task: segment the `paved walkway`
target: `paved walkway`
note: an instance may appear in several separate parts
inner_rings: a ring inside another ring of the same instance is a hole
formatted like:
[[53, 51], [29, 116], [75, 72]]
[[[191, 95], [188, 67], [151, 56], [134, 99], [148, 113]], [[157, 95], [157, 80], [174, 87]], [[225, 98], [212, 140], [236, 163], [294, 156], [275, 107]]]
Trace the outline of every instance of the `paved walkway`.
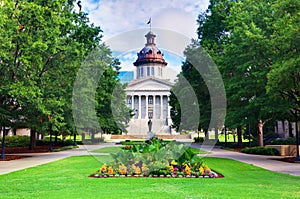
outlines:
[[[0, 175], [28, 168], [33, 167], [51, 162], [63, 159], [72, 156], [90, 155], [94, 153], [90, 152], [90, 151], [108, 146], [117, 146], [113, 143], [102, 143], [104, 144], [96, 145], [79, 145], [79, 148], [75, 149], [58, 152], [38, 153], [19, 154], [17, 155], [22, 155], [31, 156], [31, 157], [19, 159], [11, 161], [1, 161], [0, 164]], [[102, 154], [96, 153], [100, 156]]]
[[[10, 161], [0, 161], [0, 175], [32, 167], [44, 164], [72, 156], [90, 155], [94, 154], [90, 152], [90, 151], [108, 146], [117, 146], [113, 143], [106, 143], [98, 145], [88, 145], [80, 146], [78, 149], [74, 149], [60, 152], [46, 153], [24, 154], [22, 155], [29, 155], [33, 157], [26, 158]], [[300, 163], [288, 163], [276, 160], [272, 160], [271, 158], [281, 158], [278, 156], [271, 156], [252, 155], [235, 152], [221, 149], [216, 147], [212, 149], [212, 153], [204, 156], [211, 157], [216, 157], [232, 159], [250, 164], [267, 169], [272, 171], [286, 173], [295, 176], [300, 176]], [[201, 148], [201, 146], [193, 143], [191, 146], [197, 148]]]
[[[300, 163], [289, 163], [281, 161], [275, 160], [276, 159], [282, 158], [282, 156], [275, 156], [253, 155], [247, 154], [226, 150], [224, 150], [216, 147], [212, 149], [212, 153], [210, 154], [205, 155], [203, 156], [212, 157], [227, 158], [254, 165], [272, 171], [279, 172], [292, 175], [295, 176], [300, 176]], [[193, 143], [191, 146], [197, 148], [201, 148], [201, 146]]]

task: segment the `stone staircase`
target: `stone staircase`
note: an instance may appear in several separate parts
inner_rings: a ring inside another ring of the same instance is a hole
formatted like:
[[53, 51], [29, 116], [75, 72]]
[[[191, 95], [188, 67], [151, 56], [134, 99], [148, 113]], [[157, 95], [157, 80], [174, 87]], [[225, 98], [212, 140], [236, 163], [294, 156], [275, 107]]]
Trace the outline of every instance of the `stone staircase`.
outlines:
[[[186, 141], [190, 142], [193, 141], [190, 134], [168, 134], [170, 135], [162, 134], [156, 134], [156, 137], [161, 138], [159, 139], [170, 140], [182, 141]], [[141, 140], [146, 139], [147, 135], [137, 134], [139, 135], [111, 135], [110, 140], [113, 141], [131, 140]]]
[[[148, 128], [148, 119], [133, 119], [129, 122], [129, 126], [127, 129], [129, 135], [146, 135], [149, 129]], [[152, 132], [156, 134], [170, 134], [170, 128], [167, 124], [165, 119], [152, 119]]]

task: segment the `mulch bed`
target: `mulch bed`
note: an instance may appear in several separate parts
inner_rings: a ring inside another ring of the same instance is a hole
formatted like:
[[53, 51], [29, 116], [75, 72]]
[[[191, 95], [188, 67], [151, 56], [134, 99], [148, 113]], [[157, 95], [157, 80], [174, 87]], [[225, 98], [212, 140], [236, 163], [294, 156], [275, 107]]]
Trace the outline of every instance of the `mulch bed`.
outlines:
[[0, 158], [0, 161], [9, 161], [19, 159], [31, 157], [31, 156], [17, 155], [6, 155], [6, 157], [4, 159]]
[[[14, 154], [31, 153], [44, 153], [49, 152], [49, 146], [37, 146], [36, 149], [32, 150], [29, 150], [28, 146], [24, 147], [6, 147], [5, 150], [5, 154]], [[16, 155], [6, 155], [6, 158], [4, 159], [0, 158], [0, 161], [9, 161], [24, 158], [30, 157], [32, 156]], [[60, 148], [63, 146], [54, 146], [51, 148], [56, 149]], [[2, 150], [0, 147], [0, 152], [1, 154]]]
[[290, 163], [297, 163], [295, 162], [296, 158], [297, 157], [285, 157], [281, 158], [274, 158], [271, 160], [276, 160], [285, 162]]

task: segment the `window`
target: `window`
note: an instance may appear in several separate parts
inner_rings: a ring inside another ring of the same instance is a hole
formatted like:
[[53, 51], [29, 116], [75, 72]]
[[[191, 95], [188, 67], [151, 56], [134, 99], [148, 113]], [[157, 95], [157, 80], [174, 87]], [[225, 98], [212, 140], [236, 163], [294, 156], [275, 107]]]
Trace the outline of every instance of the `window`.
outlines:
[[153, 97], [151, 96], [149, 96], [148, 100], [148, 104], [153, 104]]
[[144, 75], [144, 73], [143, 68], [140, 69], [141, 73], [140, 71], [140, 76], [143, 77]]
[[151, 75], [154, 76], [154, 67], [151, 67]]
[[147, 67], [147, 76], [150, 76], [150, 67]]

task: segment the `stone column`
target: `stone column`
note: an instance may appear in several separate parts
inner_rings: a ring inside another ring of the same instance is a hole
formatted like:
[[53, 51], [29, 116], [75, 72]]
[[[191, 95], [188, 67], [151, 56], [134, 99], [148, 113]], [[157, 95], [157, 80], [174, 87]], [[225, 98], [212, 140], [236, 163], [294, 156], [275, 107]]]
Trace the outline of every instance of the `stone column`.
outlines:
[[139, 100], [139, 106], [138, 110], [139, 112], [138, 119], [141, 119], [141, 95], [138, 96]]
[[161, 111], [160, 119], [163, 119], [163, 95], [160, 95], [160, 113]]
[[134, 107], [134, 95], [131, 95], [131, 108], [133, 111]]
[[155, 117], [156, 112], [155, 108], [156, 104], [155, 102], [156, 98], [155, 100], [155, 95], [153, 95], [152, 99], [153, 97], [153, 119], [157, 117]]
[[148, 104], [149, 106], [148, 101], [148, 95], [145, 96], [146, 98], [145, 97], [146, 101], [145, 105], [146, 103], [146, 110], [145, 119], [148, 119]]

